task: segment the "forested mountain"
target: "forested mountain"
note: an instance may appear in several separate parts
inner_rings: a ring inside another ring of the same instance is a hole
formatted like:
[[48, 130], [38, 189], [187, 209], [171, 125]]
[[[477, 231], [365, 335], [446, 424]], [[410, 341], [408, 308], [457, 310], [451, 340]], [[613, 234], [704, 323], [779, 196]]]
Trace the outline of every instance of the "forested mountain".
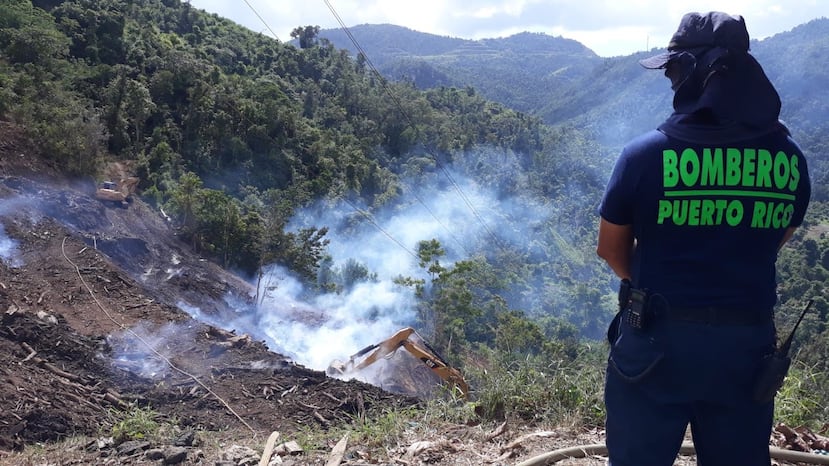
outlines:
[[[444, 86], [477, 88], [485, 97], [523, 112], [538, 113], [540, 103], [558, 98], [562, 93], [587, 76], [602, 59], [582, 44], [572, 40], [535, 33], [523, 33], [500, 39], [469, 40], [431, 35], [392, 25], [363, 25], [350, 28], [349, 32], [381, 73], [393, 80], [409, 80], [421, 89]], [[345, 32], [339, 29], [326, 29], [319, 32], [320, 37], [329, 40], [338, 48], [349, 50], [355, 57], [359, 54], [357, 48]]]
[[[389, 25], [356, 27], [352, 30], [369, 57], [354, 56], [339, 32], [298, 27], [296, 45], [282, 43], [176, 0], [7, 0], [0, 9], [0, 119], [22, 126], [58, 168], [88, 181], [102, 179], [107, 162], [120, 162], [141, 178], [140, 195], [179, 226], [180, 235], [196, 250], [255, 282], [274, 265], [290, 270], [309, 295], [345, 296], [360, 284], [378, 283], [380, 266], [395, 270], [394, 285], [410, 290], [414, 300], [404, 325], [417, 325], [455, 364], [495, 353], [505, 365], [532, 355], [547, 361], [571, 360], [586, 350], [582, 340], [600, 341], [615, 308], [615, 279], [595, 256], [596, 207], [614, 158], [627, 137], [650, 128], [669, 113], [669, 86], [659, 72], [647, 72], [637, 65], [638, 55], [604, 59], [574, 41], [526, 33], [503, 39], [469, 41], [431, 36]], [[819, 20], [753, 45], [783, 95], [785, 115], [814, 165], [814, 179], [823, 180], [828, 131], [825, 121], [829, 20]], [[829, 242], [819, 229], [829, 218], [824, 204], [815, 202], [805, 228], [781, 260], [781, 304], [784, 322], [805, 297], [815, 296], [815, 308], [803, 334], [809, 360], [826, 378], [829, 305], [822, 292], [829, 269]], [[390, 250], [373, 250], [389, 238], [415, 271], [392, 259]], [[350, 244], [333, 238], [357, 237], [367, 230], [380, 230], [379, 238]], [[358, 252], [380, 256], [375, 263], [342, 255]], [[370, 308], [366, 320], [381, 318], [383, 309]], [[366, 58], [388, 76], [377, 76]], [[428, 222], [406, 214], [417, 209]], [[816, 195], [825, 200], [822, 186], [816, 184]]]
[[[421, 33], [390, 25], [361, 25], [350, 29], [354, 37], [383, 74], [391, 79], [408, 79], [423, 89], [439, 86], [474, 87], [485, 97], [526, 113], [540, 117], [546, 124], [578, 127], [609, 147], [612, 154], [626, 141], [644, 129], [655, 127], [670, 112], [672, 95], [667, 81], [660, 71], [648, 71], [638, 65], [639, 59], [658, 53], [662, 49], [603, 59], [576, 41], [534, 33], [524, 33], [500, 39], [466, 40]], [[777, 87], [783, 101], [782, 117], [814, 161], [816, 180], [825, 180], [827, 175], [826, 141], [821, 136], [826, 134], [829, 114], [829, 100], [818, 97], [829, 80], [829, 72], [822, 64], [829, 60], [829, 19], [821, 18], [761, 41], [753, 40], [750, 48]], [[318, 34], [355, 55], [354, 43], [339, 29], [323, 29]], [[819, 186], [818, 194], [822, 200], [828, 197], [825, 189]]]
[[[194, 248], [251, 277], [267, 264], [278, 263], [320, 290], [335, 290], [355, 280], [325, 264], [328, 225], [313, 222], [295, 231], [290, 226], [299, 210], [320, 199], [339, 200], [354, 208], [350, 216], [404, 208], [441, 190], [461, 191], [471, 180], [497, 199], [533, 206], [544, 217], [527, 219], [529, 209], [508, 209], [506, 203], [485, 215], [506, 237], [497, 237], [467, 196], [455, 199], [488, 235], [465, 235], [463, 245], [433, 244], [427, 236], [404, 246], [419, 255], [433, 282], [423, 288], [420, 277], [401, 278], [432, 294], [442, 278], [449, 296], [472, 277], [482, 281], [477, 291], [452, 306], [437, 306], [440, 295], [431, 295], [417, 312], [433, 321], [447, 317], [437, 341], [466, 341], [472, 335], [494, 342], [493, 326], [501, 312], [513, 310], [551, 318], [555, 329], [564, 323], [599, 337], [611, 311], [599, 301], [611, 291], [610, 278], [598, 262], [581, 256], [589, 249], [595, 218], [590, 210], [601, 189], [601, 175], [595, 168], [603, 154], [576, 130], [550, 129], [536, 119], [484, 99], [474, 88], [438, 88], [423, 92], [406, 83], [387, 82], [349, 54], [321, 41], [302, 49], [280, 43], [177, 1], [86, 0], [55, 2], [16, 0], [0, 10], [0, 108], [3, 117], [25, 127], [56, 165], [75, 175], [101, 178], [106, 160], [124, 161], [141, 178], [140, 193], [181, 225], [181, 234]], [[452, 262], [469, 261], [463, 272], [439, 265], [448, 253]], [[486, 315], [460, 321], [447, 309]], [[477, 272], [491, 267], [498, 262], [495, 275], [477, 278]], [[531, 238], [517, 232], [528, 226], [536, 232]], [[494, 299], [509, 295], [512, 303]], [[326, 282], [318, 282], [322, 266]]]

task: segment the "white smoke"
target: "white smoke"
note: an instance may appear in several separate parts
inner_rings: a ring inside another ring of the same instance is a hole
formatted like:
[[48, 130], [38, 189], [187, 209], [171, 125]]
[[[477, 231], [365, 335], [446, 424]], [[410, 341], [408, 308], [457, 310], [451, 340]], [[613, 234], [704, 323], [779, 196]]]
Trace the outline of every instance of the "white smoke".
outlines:
[[170, 342], [181, 341], [186, 341], [185, 333], [192, 330], [181, 324], [170, 323], [163, 325], [158, 325], [142, 322], [131, 328], [119, 333], [108, 336], [107, 340], [113, 350], [114, 355], [112, 363], [115, 367], [128, 371], [147, 378], [162, 378], [169, 374], [170, 367], [167, 361], [176, 355], [176, 350], [170, 346]]
[[[329, 228], [326, 236], [331, 263], [326, 265], [333, 273], [341, 272], [348, 263], [358, 263], [367, 269], [369, 277], [350, 286], [344, 286], [337, 292], [321, 293], [308, 289], [285, 268], [274, 265], [267, 267], [259, 284], [257, 305], [228, 301], [229, 307], [235, 310], [231, 315], [215, 315], [182, 302], [178, 305], [195, 319], [220, 328], [248, 334], [266, 343], [270, 349], [312, 369], [324, 370], [335, 360], [343, 361], [367, 346], [381, 342], [402, 328], [411, 326], [420, 331], [413, 288], [395, 283], [395, 278], [404, 277], [429, 281], [428, 272], [418, 264], [417, 247], [419, 242], [437, 239], [447, 254], [438, 259], [443, 267], [450, 268], [456, 262], [484, 252], [489, 253], [503, 246], [508, 246], [537, 260], [551, 260], [538, 245], [550, 241], [550, 224], [561, 215], [556, 204], [537, 202], [525, 195], [500, 196], [453, 172], [451, 182], [434, 181], [418, 183], [388, 208], [371, 210], [348, 201], [321, 201], [309, 208], [296, 213], [288, 229], [292, 231], [310, 227]], [[526, 300], [526, 303], [512, 303], [516, 309], [535, 300], [524, 289], [520, 292], [508, 290], [501, 296]]]
[[[6, 229], [0, 223], [0, 262], [10, 267], [22, 267], [24, 262], [18, 249], [19, 243], [14, 239], [10, 237], [6, 234]], [[37, 220], [36, 210], [31, 208], [36, 205], [33, 201], [22, 196], [15, 196], [5, 199], [0, 199], [0, 217], [5, 218], [25, 211], [27, 216], [34, 220]]]
[[8, 266], [13, 267], [20, 267], [23, 265], [23, 261], [18, 250], [18, 242], [12, 238], [8, 237], [2, 224], [0, 224], [0, 262], [2, 262]]
[[232, 315], [215, 315], [182, 301], [177, 306], [197, 321], [237, 333], [246, 333], [266, 343], [270, 349], [312, 369], [323, 370], [335, 359], [346, 359], [361, 348], [390, 336], [401, 327], [413, 321], [413, 290], [385, 281], [356, 284], [349, 293], [337, 294], [331, 293], [303, 299], [303, 286], [283, 268], [272, 265], [266, 274], [271, 285], [263, 289], [259, 305], [255, 307], [236, 301], [227, 301], [236, 312]]
[[355, 261], [366, 268], [371, 276], [337, 292], [325, 293], [311, 292], [285, 268], [274, 265], [267, 267], [260, 282], [256, 307], [237, 301], [228, 303], [235, 312], [231, 315], [215, 315], [184, 302], [177, 305], [198, 321], [228, 330], [249, 334], [267, 344], [270, 349], [312, 369], [324, 371], [334, 360], [346, 360], [360, 349], [388, 338], [401, 328], [416, 325], [416, 302], [413, 288], [395, 283], [400, 276], [428, 280], [428, 273], [418, 265], [417, 246], [420, 241], [438, 239], [447, 255], [438, 259], [445, 268], [468, 256], [468, 252], [482, 244], [492, 244], [492, 235], [502, 209], [510, 200], [500, 201], [470, 181], [454, 174], [455, 184], [447, 183], [442, 186], [422, 186], [418, 192], [410, 192], [391, 208], [372, 212], [348, 202], [321, 202], [296, 214], [289, 229], [294, 230], [307, 227], [329, 227], [327, 251], [332, 259], [331, 270], [340, 272], [346, 263]]
[[[344, 360], [361, 349], [389, 337], [401, 328], [416, 325], [415, 292], [409, 287], [395, 284], [394, 279], [401, 276], [428, 280], [428, 273], [418, 265], [417, 244], [436, 238], [447, 253], [439, 259], [442, 266], [449, 267], [483, 247], [495, 248], [495, 242], [530, 241], [527, 229], [546, 222], [553, 211], [511, 198], [500, 199], [468, 179], [452, 174], [453, 182], [421, 186], [418, 190], [405, 193], [402, 200], [388, 209], [369, 213], [367, 209], [349, 202], [322, 202], [297, 214], [289, 228], [295, 230], [306, 227], [329, 228], [327, 249], [333, 261], [332, 270], [340, 270], [350, 260], [365, 266], [377, 279], [362, 282], [342, 292], [308, 296], [302, 285], [283, 268], [271, 267], [263, 278], [260, 293], [263, 298], [257, 310], [257, 327], [274, 350], [290, 356], [303, 365], [321, 371], [334, 360]], [[505, 226], [504, 213], [521, 220]]]
[[[19, 245], [18, 241], [8, 236], [4, 226], [0, 223], [0, 261], [10, 267], [20, 267], [25, 264], [18, 249]], [[13, 214], [18, 214], [22, 212], [26, 212], [28, 216], [34, 217], [31, 208], [34, 204], [32, 201], [20, 196], [15, 196], [10, 198], [0, 199], [0, 217], [7, 217]]]
[[324, 370], [334, 359], [346, 359], [361, 348], [377, 342], [391, 335], [401, 327], [411, 324], [414, 320], [413, 290], [395, 284], [389, 279], [357, 284], [348, 293], [320, 295], [307, 302], [302, 302], [297, 293], [301, 288], [298, 282], [287, 275], [284, 269], [274, 267], [268, 275], [281, 275], [281, 281], [285, 286], [275, 288], [266, 293], [258, 309], [258, 328], [284, 353], [290, 355], [301, 364], [316, 370]]

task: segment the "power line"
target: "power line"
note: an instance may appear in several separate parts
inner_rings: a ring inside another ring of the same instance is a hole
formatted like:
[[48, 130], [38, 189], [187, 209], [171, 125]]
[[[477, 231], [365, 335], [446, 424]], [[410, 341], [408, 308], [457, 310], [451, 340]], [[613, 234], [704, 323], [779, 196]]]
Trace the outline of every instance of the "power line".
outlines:
[[432, 210], [418, 195], [413, 188], [407, 185], [406, 186], [409, 190], [409, 192], [427, 211], [438, 224], [445, 230], [446, 230], [449, 236], [459, 247], [465, 255], [470, 256], [469, 251], [467, 251], [463, 244], [454, 234], [436, 215]]
[[256, 10], [251, 4], [248, 0], [244, 0], [244, 1], [247, 5], [254, 13], [260, 20], [270, 32], [277, 41], [279, 41], [279, 39], [277, 35], [270, 27], [264, 19]]
[[[331, 4], [329, 0], [323, 0], [343, 30], [374, 73], [380, 78], [380, 82], [383, 88], [393, 101], [404, 118], [416, 134], [417, 138], [420, 139], [422, 135], [419, 129], [412, 119], [404, 109], [401, 102], [388, 85], [385, 80], [373, 64], [368, 55], [353, 35], [342, 19]], [[499, 239], [492, 231], [481, 216], [474, 207], [459, 185], [440, 161], [436, 154], [434, 154], [426, 148], [424, 150], [430, 155], [458, 193], [460, 197], [475, 217], [485, 230], [493, 239], [496, 245], [502, 247]]]
[[357, 212], [362, 215], [374, 226], [382, 233], [399, 246], [416, 259], [416, 261], [420, 259], [418, 255], [403, 244], [382, 228], [373, 218], [371, 214], [357, 207], [347, 199], [343, 198], [343, 201], [353, 208]]
[[[404, 108], [398, 96], [394, 93], [361, 46], [329, 1], [324, 0], [329, 9], [346, 34], [357, 49], [362, 55], [375, 75], [379, 77], [379, 81], [384, 90], [391, 98], [410, 127], [413, 128], [418, 138], [422, 137], [421, 132]], [[477, 211], [458, 183], [441, 162], [438, 157], [427, 149], [426, 151], [433, 159], [438, 167], [447, 178], [477, 220], [500, 247], [500, 242]], [[429, 207], [412, 189], [411, 194], [424, 207], [440, 226], [444, 228], [465, 254], [469, 254], [463, 245], [450, 230], [434, 213]], [[384, 234], [414, 257], [418, 259], [418, 256], [380, 227], [369, 215], [346, 200], [353, 209], [365, 217]], [[278, 36], [248, 0], [244, 0], [247, 5], [275, 38], [279, 40]]]

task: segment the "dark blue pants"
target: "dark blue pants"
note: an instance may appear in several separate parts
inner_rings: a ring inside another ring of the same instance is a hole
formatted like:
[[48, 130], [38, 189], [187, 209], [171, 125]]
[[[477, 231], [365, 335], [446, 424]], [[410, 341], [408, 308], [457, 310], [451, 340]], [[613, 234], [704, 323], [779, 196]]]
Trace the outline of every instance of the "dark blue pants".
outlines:
[[690, 424], [699, 466], [770, 466], [769, 443], [773, 418], [773, 403], [758, 404], [752, 400], [751, 392], [762, 357], [773, 349], [775, 336], [773, 323], [749, 326], [718, 326], [681, 322], [656, 322], [646, 331], [634, 329], [622, 323], [618, 336], [611, 346], [606, 378], [605, 399], [607, 413], [606, 432], [611, 466], [672, 466]]

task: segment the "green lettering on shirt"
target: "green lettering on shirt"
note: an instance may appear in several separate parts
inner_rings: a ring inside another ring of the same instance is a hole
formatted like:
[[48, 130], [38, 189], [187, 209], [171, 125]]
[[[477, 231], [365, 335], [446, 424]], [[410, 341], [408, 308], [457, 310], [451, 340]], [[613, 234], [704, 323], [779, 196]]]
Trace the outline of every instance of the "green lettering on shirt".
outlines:
[[[658, 202], [655, 221], [660, 225], [668, 223], [679, 226], [696, 227], [725, 225], [736, 227], [744, 222], [752, 228], [780, 229], [788, 227], [794, 214], [795, 194], [800, 182], [799, 159], [796, 153], [790, 156], [782, 151], [772, 154], [769, 150], [760, 148], [706, 147], [699, 152], [691, 147], [679, 151], [667, 149], [662, 152], [662, 172], [664, 195]], [[750, 202], [744, 198], [754, 198]]]

